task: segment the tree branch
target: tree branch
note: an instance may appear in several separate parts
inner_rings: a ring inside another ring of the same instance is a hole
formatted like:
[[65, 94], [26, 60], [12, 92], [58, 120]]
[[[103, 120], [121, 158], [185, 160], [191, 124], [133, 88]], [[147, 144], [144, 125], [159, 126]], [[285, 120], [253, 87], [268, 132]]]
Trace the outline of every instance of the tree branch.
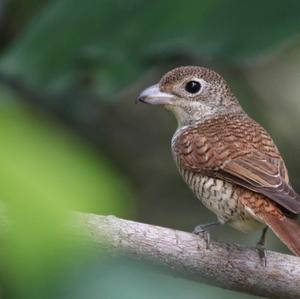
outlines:
[[267, 251], [267, 267], [263, 266], [255, 249], [242, 247], [238, 245], [218, 242], [211, 242], [210, 248], [207, 250], [205, 241], [201, 238], [192, 234], [172, 229], [120, 219], [113, 216], [101, 216], [90, 214], [78, 214], [76, 223], [87, 231], [88, 238], [99, 247], [108, 249], [112, 253], [116, 253], [164, 267], [177, 273], [186, 278], [216, 286], [228, 289], [271, 298], [300, 298], [300, 258], [293, 256]]

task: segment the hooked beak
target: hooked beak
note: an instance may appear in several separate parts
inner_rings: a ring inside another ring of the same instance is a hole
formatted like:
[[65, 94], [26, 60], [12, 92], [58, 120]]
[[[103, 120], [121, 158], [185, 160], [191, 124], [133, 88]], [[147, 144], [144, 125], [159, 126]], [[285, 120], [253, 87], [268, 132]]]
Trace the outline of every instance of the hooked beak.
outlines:
[[142, 93], [138, 96], [138, 100], [144, 103], [156, 105], [165, 105], [172, 104], [172, 103], [174, 100], [175, 96], [171, 94], [163, 92], [161, 92], [159, 88], [159, 84], [156, 84], [149, 87], [142, 91]]

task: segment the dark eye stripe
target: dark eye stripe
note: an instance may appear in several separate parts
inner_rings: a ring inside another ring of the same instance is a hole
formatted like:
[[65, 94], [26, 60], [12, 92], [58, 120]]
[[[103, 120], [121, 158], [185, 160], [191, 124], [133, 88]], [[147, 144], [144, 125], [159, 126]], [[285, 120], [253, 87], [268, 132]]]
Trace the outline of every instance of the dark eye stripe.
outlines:
[[201, 84], [197, 81], [189, 81], [185, 86], [185, 90], [190, 93], [193, 94], [194, 94], [200, 91], [201, 87]]

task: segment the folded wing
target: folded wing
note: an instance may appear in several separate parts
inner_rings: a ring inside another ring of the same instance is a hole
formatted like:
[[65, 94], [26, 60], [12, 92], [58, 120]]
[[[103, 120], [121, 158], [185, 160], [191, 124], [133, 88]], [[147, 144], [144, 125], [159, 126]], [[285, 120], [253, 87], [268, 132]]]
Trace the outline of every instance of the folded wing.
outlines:
[[281, 156], [271, 138], [263, 128], [253, 121], [248, 118], [226, 118], [213, 120], [195, 127], [187, 128], [175, 139], [173, 150], [180, 167], [191, 171], [198, 172], [211, 176], [220, 178], [264, 195], [289, 211], [294, 214], [300, 213], [300, 197], [293, 189], [290, 185], [286, 168]]

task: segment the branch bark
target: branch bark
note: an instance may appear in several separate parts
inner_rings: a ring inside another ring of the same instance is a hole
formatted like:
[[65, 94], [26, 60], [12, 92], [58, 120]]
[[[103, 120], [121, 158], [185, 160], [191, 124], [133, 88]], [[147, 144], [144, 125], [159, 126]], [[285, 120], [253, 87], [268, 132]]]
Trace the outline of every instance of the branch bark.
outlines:
[[164, 267], [177, 273], [186, 278], [216, 286], [228, 289], [271, 298], [300, 298], [300, 258], [293, 256], [267, 251], [267, 267], [263, 266], [255, 249], [243, 247], [238, 245], [218, 242], [211, 242], [210, 248], [206, 248], [206, 242], [200, 237], [186, 232], [125, 220], [112, 216], [100, 216], [92, 214], [78, 214], [76, 222], [80, 227], [84, 227], [89, 240], [101, 248], [106, 248], [111, 253], [116, 253]]

